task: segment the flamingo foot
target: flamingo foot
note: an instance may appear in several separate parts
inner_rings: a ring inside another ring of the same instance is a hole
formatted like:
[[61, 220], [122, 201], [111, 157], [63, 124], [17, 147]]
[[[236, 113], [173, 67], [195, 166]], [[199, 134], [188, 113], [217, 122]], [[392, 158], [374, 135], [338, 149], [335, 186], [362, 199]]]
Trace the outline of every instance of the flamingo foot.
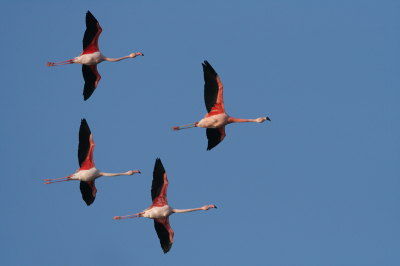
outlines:
[[179, 130], [179, 126], [175, 126], [170, 129], [172, 130]]
[[54, 66], [54, 63], [50, 62], [47, 62], [46, 66]]

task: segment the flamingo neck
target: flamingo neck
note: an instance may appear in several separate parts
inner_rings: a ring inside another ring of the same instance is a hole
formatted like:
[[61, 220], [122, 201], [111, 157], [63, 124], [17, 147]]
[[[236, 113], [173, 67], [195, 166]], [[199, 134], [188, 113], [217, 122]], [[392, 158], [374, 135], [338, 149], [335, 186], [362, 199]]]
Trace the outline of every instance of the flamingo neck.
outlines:
[[105, 61], [115, 62], [120, 61], [124, 59], [130, 58], [129, 54], [128, 56], [126, 56], [119, 58], [111, 58], [105, 57], [104, 60]]
[[257, 122], [256, 119], [242, 119], [230, 117], [228, 119], [228, 123], [244, 122]]
[[125, 173], [108, 173], [100, 172], [99, 175], [102, 176], [108, 176], [110, 177], [124, 175], [132, 175], [129, 171]]
[[172, 209], [172, 212], [175, 213], [183, 213], [190, 212], [194, 211], [203, 210], [202, 206], [201, 208], [185, 209]]

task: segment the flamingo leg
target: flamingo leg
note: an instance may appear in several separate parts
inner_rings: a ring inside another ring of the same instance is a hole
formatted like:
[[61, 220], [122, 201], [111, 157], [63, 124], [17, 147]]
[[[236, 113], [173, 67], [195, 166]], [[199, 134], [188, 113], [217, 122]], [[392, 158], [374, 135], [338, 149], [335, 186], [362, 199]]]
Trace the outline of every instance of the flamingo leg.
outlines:
[[59, 62], [54, 62], [56, 63], [51, 62], [47, 62], [46, 66], [57, 66], [62, 65], [71, 64], [75, 63], [73, 61], [73, 59], [70, 59], [65, 61]]
[[117, 220], [132, 218], [136, 218], [141, 217], [141, 214], [145, 213], [143, 212], [139, 213], [130, 215], [122, 216], [113, 216], [115, 217], [112, 219]]
[[69, 181], [71, 180], [70, 177], [72, 176], [68, 176], [66, 177], [51, 179], [45, 179], [42, 181], [48, 181], [43, 184], [49, 184], [61, 182], [65, 181]]
[[198, 122], [194, 123], [181, 126], [177, 126], [170, 128], [173, 130], [177, 130], [186, 129], [194, 127], [197, 127]]

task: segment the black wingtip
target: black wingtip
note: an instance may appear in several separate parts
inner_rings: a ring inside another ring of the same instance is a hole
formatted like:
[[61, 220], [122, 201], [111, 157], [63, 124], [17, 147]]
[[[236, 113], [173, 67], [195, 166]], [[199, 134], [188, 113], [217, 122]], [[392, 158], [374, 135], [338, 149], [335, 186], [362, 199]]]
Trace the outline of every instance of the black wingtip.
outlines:
[[90, 133], [91, 135], [90, 129], [87, 122], [85, 118], [83, 118], [82, 120], [81, 118], [80, 132], [82, 128], [82, 130], [84, 130], [88, 131], [90, 136]]
[[94, 202], [95, 198], [93, 195], [93, 192], [91, 187], [86, 182], [82, 181], [80, 183], [80, 188], [82, 196], [82, 198], [86, 204], [88, 206], [89, 206]]

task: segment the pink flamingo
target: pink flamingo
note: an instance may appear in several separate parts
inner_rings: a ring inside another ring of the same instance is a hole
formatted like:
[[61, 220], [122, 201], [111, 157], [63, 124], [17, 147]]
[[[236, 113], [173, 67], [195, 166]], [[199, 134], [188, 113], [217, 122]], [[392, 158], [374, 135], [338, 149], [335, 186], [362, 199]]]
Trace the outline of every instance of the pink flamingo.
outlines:
[[114, 219], [117, 220], [131, 218], [144, 217], [149, 218], [154, 220], [154, 226], [164, 253], [167, 253], [171, 249], [174, 233], [169, 224], [169, 216], [174, 213], [182, 213], [203, 210], [208, 210], [211, 208], [218, 208], [214, 205], [206, 205], [200, 208], [186, 209], [174, 209], [169, 206], [167, 200], [167, 192], [168, 182], [167, 175], [159, 157], [156, 161], [153, 173], [153, 177], [151, 193], [153, 203], [147, 209], [142, 212], [135, 214], [123, 216], [115, 216]]
[[223, 86], [218, 75], [211, 65], [205, 60], [203, 64], [202, 62], [205, 83], [204, 88], [204, 96], [207, 113], [203, 119], [198, 122], [182, 126], [178, 126], [172, 127], [172, 130], [178, 130], [197, 127], [207, 128], [206, 133], [208, 140], [208, 145], [207, 150], [210, 150], [219, 144], [224, 138], [226, 136], [225, 131], [225, 126], [228, 124], [238, 122], [254, 122], [261, 123], [267, 120], [272, 121], [267, 117], [262, 117], [255, 119], [240, 119], [231, 117], [225, 113], [223, 98]]
[[85, 119], [82, 118], [79, 133], [79, 140], [78, 155], [79, 163], [80, 167], [75, 174], [69, 175], [65, 177], [53, 179], [44, 179], [45, 183], [43, 184], [49, 184], [73, 180], [80, 180], [80, 188], [82, 195], [83, 200], [86, 202], [87, 206], [91, 205], [94, 201], [96, 196], [97, 190], [95, 186], [95, 180], [101, 176], [111, 176], [128, 175], [132, 175], [136, 173], [141, 173], [137, 170], [131, 170], [125, 173], [107, 173], [101, 172], [95, 167], [93, 159], [93, 152], [95, 144], [92, 138], [92, 135], [89, 127]]
[[61, 62], [54, 63], [50, 62], [47, 62], [47, 66], [56, 66], [75, 63], [78, 64], [82, 64], [82, 72], [85, 82], [83, 94], [85, 101], [90, 97], [96, 88], [99, 81], [101, 77], [97, 70], [97, 65], [103, 61], [109, 61], [114, 62], [122, 60], [128, 58], [133, 58], [139, 55], [143, 56], [143, 54], [139, 52], [130, 54], [130, 55], [119, 58], [114, 59], [105, 57], [99, 50], [98, 43], [98, 39], [102, 31], [102, 29], [99, 24], [95, 17], [92, 15], [90, 11], [87, 11], [86, 16], [86, 29], [83, 40], [83, 52], [77, 57]]

